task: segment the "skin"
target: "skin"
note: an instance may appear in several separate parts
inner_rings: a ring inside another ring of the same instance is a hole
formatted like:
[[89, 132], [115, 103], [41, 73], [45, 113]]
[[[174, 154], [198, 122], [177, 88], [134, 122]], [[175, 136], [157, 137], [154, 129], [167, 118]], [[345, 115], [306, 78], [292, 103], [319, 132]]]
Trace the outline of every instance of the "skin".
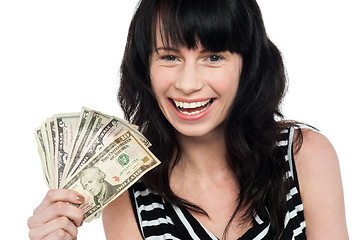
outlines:
[[55, 190], [49, 190], [42, 202], [33, 212], [33, 216], [28, 219], [29, 235], [30, 239], [35, 240], [43, 239], [46, 240], [58, 240], [56, 239], [68, 240], [75, 239], [78, 232], [77, 228], [82, 225], [83, 213], [80, 209], [67, 203], [70, 202], [77, 204], [84, 202], [84, 197], [74, 191], [62, 189], [57, 189]]
[[295, 161], [300, 185], [300, 189], [304, 210], [306, 225], [306, 232], [308, 239], [331, 239], [348, 239], [348, 236], [346, 224], [343, 191], [339, 163], [337, 155], [332, 145], [328, 139], [322, 134], [306, 129], [302, 130], [304, 138], [303, 144], [300, 150], [295, 156]]
[[[166, 118], [179, 133], [179, 136], [202, 137], [212, 133], [224, 120], [226, 117], [235, 97], [243, 62], [241, 56], [237, 54], [231, 54], [230, 52], [212, 53], [199, 48], [194, 50], [189, 50], [185, 48], [165, 48], [160, 43], [157, 47], [157, 51], [152, 54], [150, 61], [150, 69], [152, 88], [157, 98], [158, 104]], [[173, 100], [190, 103], [204, 101], [211, 99], [213, 100], [209, 111], [205, 111], [206, 115], [195, 119], [189, 119], [187, 115], [181, 114], [173, 107]]]

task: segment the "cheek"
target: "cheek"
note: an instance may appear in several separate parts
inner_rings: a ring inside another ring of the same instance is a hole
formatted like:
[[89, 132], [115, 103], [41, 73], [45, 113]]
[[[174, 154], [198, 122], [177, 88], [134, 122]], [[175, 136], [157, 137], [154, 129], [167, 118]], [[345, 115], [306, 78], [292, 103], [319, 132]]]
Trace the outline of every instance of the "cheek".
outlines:
[[239, 82], [240, 74], [236, 71], [229, 71], [225, 70], [227, 71], [221, 71], [213, 73], [208, 76], [209, 82], [214, 90], [220, 95], [224, 96], [224, 94], [230, 95], [234, 95], [237, 91]]
[[151, 86], [153, 91], [157, 97], [159, 102], [159, 98], [162, 98], [168, 89], [171, 87], [173, 80], [174, 77], [171, 75], [173, 75], [171, 71], [167, 71], [163, 70], [161, 71], [157, 69], [151, 69], [150, 76], [151, 82]]

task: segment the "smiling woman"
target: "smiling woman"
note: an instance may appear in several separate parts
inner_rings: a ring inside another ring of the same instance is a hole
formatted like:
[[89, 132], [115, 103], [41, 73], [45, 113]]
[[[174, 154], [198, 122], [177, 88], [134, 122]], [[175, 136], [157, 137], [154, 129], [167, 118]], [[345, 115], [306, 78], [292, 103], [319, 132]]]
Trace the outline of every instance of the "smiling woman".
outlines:
[[[253, 215], [262, 212], [270, 211], [270, 223], [268, 237], [278, 236], [283, 232], [284, 220], [287, 210], [286, 196], [289, 190], [289, 180], [284, 179], [288, 166], [282, 159], [282, 154], [276, 144], [282, 137], [282, 132], [295, 124], [274, 120], [282, 117], [278, 107], [285, 91], [286, 80], [282, 61], [279, 51], [267, 37], [257, 4], [253, 1], [232, 1], [228, 2], [214, 1], [142, 1], [131, 23], [128, 42], [122, 66], [122, 75], [119, 99], [125, 113], [125, 117], [141, 127], [153, 145], [152, 151], [162, 160], [162, 165], [143, 178], [142, 183], [152, 191], [159, 194], [169, 203], [189, 210], [198, 221], [219, 238], [227, 236], [231, 238], [240, 237], [252, 224]], [[206, 100], [209, 105], [204, 111], [193, 115], [191, 110], [183, 107]], [[224, 203], [218, 208], [205, 199], [200, 199], [190, 193], [194, 188], [203, 195]], [[221, 200], [219, 194], [227, 182], [231, 182], [227, 188], [229, 192]], [[208, 191], [209, 185], [216, 186], [213, 193]], [[175, 107], [175, 100], [184, 108]], [[301, 142], [301, 135], [297, 134], [297, 141]], [[214, 175], [218, 181], [209, 181]], [[151, 14], [145, 13], [150, 9], [154, 9]], [[219, 215], [220, 208], [224, 212]], [[252, 235], [260, 235], [261, 231]], [[303, 221], [301, 216], [299, 226]]]
[[[227, 52], [215, 53], [203, 50], [201, 46], [194, 50], [190, 50], [184, 47], [178, 49], [168, 50], [164, 50], [158, 47], [153, 53], [150, 62], [150, 71], [151, 85], [159, 106], [163, 114], [166, 118], [178, 132], [188, 136], [202, 136], [211, 134], [225, 119], [234, 100], [239, 82], [239, 78], [242, 68], [242, 59], [239, 54]], [[157, 45], [161, 45], [159, 37]], [[173, 57], [169, 61], [169, 56]]]
[[[163, 162], [103, 210], [103, 223], [107, 239], [284, 239], [347, 239], [342, 187], [337, 157], [332, 146], [326, 138], [312, 129], [305, 129], [297, 122], [284, 120], [280, 107], [287, 85], [284, 66], [280, 52], [267, 36], [260, 10], [255, 0], [141, 0], [131, 22], [122, 65], [118, 99], [126, 119], [137, 125], [153, 146], [149, 149]], [[74, 238], [81, 223], [81, 213], [67, 202], [79, 203], [83, 199], [72, 191], [53, 190], [49, 192], [28, 222], [31, 239], [48, 239], [52, 236]]]
[[[153, 144], [152, 150], [163, 163], [144, 177], [141, 182], [130, 189], [130, 198], [142, 237], [161, 236], [171, 236], [182, 239], [194, 238], [207, 239], [218, 238], [241, 239], [306, 239], [306, 226], [308, 237], [332, 236], [347, 237], [339, 172], [335, 155], [330, 155], [333, 176], [334, 188], [325, 188], [331, 173], [320, 174], [317, 179], [308, 175], [303, 164], [311, 159], [314, 164], [322, 160], [323, 156], [309, 157], [313, 145], [333, 154], [332, 146], [320, 135], [310, 130], [300, 130], [300, 126], [295, 122], [284, 121], [279, 107], [285, 92], [286, 82], [285, 71], [280, 53], [267, 36], [259, 9], [255, 1], [141, 1], [131, 25], [121, 71], [122, 75], [118, 98], [127, 119], [140, 126], [146, 136]], [[330, 214], [327, 210], [311, 204], [321, 194], [329, 195], [335, 193], [328, 206], [337, 205], [342, 210], [332, 213], [331, 219], [338, 219], [341, 227], [336, 231], [333, 224], [317, 224], [322, 214]], [[166, 211], [159, 213], [148, 204], [153, 201]], [[308, 184], [314, 181], [322, 183], [315, 189]], [[136, 206], [147, 204], [147, 213]], [[147, 225], [147, 221], [160, 222], [151, 227]], [[114, 219], [105, 213], [104, 220]], [[110, 226], [105, 230], [111, 232], [115, 229]], [[308, 208], [303, 211], [303, 201]], [[165, 223], [159, 219], [168, 219]], [[189, 225], [179, 223], [186, 221]], [[310, 168], [318, 168], [317, 164]]]

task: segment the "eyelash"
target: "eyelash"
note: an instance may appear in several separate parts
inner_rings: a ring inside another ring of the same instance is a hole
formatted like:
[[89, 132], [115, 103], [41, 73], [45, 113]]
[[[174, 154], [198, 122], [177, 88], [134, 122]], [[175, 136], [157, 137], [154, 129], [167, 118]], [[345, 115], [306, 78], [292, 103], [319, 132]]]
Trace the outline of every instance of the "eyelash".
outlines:
[[[162, 60], [170, 61], [174, 61], [178, 58], [173, 55], [166, 55], [161, 57]], [[170, 59], [171, 58], [173, 59]]]
[[[212, 62], [218, 62], [224, 59], [222, 56], [213, 54], [213, 55], [208, 56], [206, 59]], [[166, 56], [162, 56], [161, 59], [164, 60], [173, 62], [173, 61], [177, 60], [177, 57], [173, 55], [164, 55]], [[215, 58], [217, 59], [214, 59]]]

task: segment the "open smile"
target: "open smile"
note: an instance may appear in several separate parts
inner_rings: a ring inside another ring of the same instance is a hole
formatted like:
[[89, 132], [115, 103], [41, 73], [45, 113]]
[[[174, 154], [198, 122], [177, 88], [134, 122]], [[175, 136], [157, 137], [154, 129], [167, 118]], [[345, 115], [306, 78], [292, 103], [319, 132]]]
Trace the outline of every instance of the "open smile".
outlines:
[[172, 100], [174, 107], [181, 113], [190, 116], [198, 114], [206, 110], [210, 107], [213, 102], [213, 98], [202, 101], [186, 102], [179, 101], [172, 99]]

